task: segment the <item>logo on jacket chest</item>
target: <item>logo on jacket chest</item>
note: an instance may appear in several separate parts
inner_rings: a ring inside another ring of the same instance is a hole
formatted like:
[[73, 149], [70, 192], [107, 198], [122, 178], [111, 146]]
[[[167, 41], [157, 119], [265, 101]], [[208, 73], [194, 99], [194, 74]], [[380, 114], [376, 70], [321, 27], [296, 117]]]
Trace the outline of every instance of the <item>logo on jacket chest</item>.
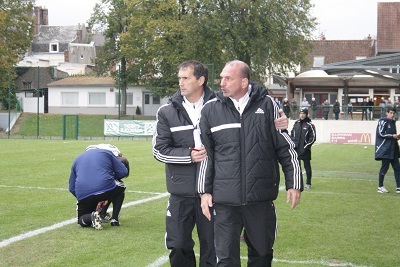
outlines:
[[264, 111], [260, 108], [258, 108], [255, 112], [255, 114], [264, 114]]

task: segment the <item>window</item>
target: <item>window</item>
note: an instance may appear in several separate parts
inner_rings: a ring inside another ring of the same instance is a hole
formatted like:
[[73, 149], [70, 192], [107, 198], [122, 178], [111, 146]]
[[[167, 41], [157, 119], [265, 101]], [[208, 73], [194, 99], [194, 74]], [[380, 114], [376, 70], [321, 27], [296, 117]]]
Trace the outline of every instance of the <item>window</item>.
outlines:
[[153, 104], [160, 104], [160, 96], [153, 96]]
[[150, 94], [145, 94], [145, 104], [150, 104]]
[[50, 43], [49, 46], [49, 51], [50, 53], [54, 53], [59, 52], [59, 44], [57, 43]]
[[30, 82], [23, 82], [23, 88], [24, 90], [28, 90], [32, 89], [32, 83]]
[[106, 94], [104, 93], [89, 93], [89, 105], [105, 105], [106, 103]]
[[324, 61], [325, 57], [323, 56], [315, 56], [314, 58], [313, 67], [322, 67], [320, 66], [324, 65]]
[[[131, 105], [132, 107], [133, 103], [133, 93], [127, 93], [127, 94], [126, 98], [127, 96], [126, 103], [127, 105]], [[116, 105], [119, 105], [119, 99], [118, 95], [120, 94], [116, 93]]]
[[34, 98], [39, 96], [40, 97], [44, 96], [43, 95], [43, 93], [40, 89], [39, 94], [38, 96], [37, 90], [33, 90], [29, 92], [25, 92], [25, 97], [28, 98]]
[[61, 101], [63, 106], [78, 106], [79, 102], [78, 100], [79, 98], [79, 93], [77, 92], [64, 92], [66, 93], [61, 93], [62, 101]]

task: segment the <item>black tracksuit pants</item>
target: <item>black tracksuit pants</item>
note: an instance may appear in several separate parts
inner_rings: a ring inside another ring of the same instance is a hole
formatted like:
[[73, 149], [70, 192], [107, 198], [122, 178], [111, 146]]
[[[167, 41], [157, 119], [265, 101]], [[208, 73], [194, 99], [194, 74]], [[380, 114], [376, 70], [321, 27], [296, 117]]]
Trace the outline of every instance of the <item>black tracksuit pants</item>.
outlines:
[[98, 202], [107, 200], [113, 203], [113, 211], [112, 218], [118, 220], [119, 213], [122, 207], [124, 199], [125, 193], [125, 187], [116, 186], [114, 189], [98, 195], [93, 195], [81, 200], [77, 204], [77, 210], [78, 224], [83, 227], [92, 226], [91, 213], [95, 211], [97, 206]]
[[239, 206], [234, 206], [215, 204], [214, 224], [216, 253], [218, 260], [217, 266], [240, 267], [240, 235], [244, 227], [244, 238], [248, 248], [248, 267], [266, 267], [271, 266], [273, 257], [273, 248], [277, 227], [277, 223], [274, 203], [269, 201]]
[[166, 247], [171, 250], [169, 257], [171, 266], [182, 267], [196, 267], [196, 261], [194, 251], [194, 242], [192, 238], [192, 232], [196, 223], [200, 246], [200, 267], [215, 266], [216, 260], [214, 242], [213, 218], [211, 222], [202, 214], [200, 197], [185, 197], [171, 194], [167, 208], [166, 219], [166, 235], [165, 237]]

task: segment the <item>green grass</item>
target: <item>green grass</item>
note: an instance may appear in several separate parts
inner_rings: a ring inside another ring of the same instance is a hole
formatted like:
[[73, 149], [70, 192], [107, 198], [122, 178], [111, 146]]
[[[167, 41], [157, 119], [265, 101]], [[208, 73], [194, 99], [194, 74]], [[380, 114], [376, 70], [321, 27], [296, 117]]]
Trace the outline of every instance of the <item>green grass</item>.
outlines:
[[[373, 160], [373, 146], [321, 144], [314, 146], [312, 165], [314, 173], [311, 190], [303, 192], [300, 205], [292, 210], [285, 200], [286, 193], [282, 190], [276, 202], [279, 228], [274, 250], [275, 266], [400, 266], [400, 261], [396, 251], [400, 237], [399, 211], [400, 195], [394, 194], [395, 186], [392, 169], [387, 175], [385, 184], [390, 194], [377, 194], [377, 175], [380, 163]], [[166, 196], [152, 201], [126, 207], [121, 212], [121, 227], [115, 228], [106, 224], [103, 231], [77, 227], [75, 222], [10, 244], [0, 248], [0, 266], [146, 266], [169, 254], [164, 245]], [[72, 162], [92, 141], [32, 140], [0, 139], [1, 154], [0, 167], [2, 174], [0, 180], [1, 209], [0, 224], [0, 242], [22, 234], [73, 219], [75, 215], [75, 199], [67, 190], [70, 167]], [[150, 141], [112, 141], [129, 160], [132, 167], [131, 174], [125, 181], [127, 186], [125, 203], [146, 199], [165, 192], [164, 165], [152, 158]], [[242, 244], [241, 254], [244, 258], [247, 254], [246, 246]], [[246, 259], [242, 258], [242, 266], [246, 266]], [[195, 238], [197, 253], [199, 241]], [[160, 266], [169, 266], [167, 262]]]
[[[11, 135], [34, 137], [38, 136], [38, 130], [39, 132], [39, 136], [44, 137], [59, 137], [63, 136], [63, 129], [64, 125], [63, 118], [64, 115], [58, 114], [39, 114], [39, 116], [34, 113], [23, 113], [19, 121], [19, 127], [14, 127]], [[118, 116], [110, 115], [94, 115], [78, 114], [78, 137], [100, 137], [104, 136], [104, 119], [118, 119]], [[66, 139], [75, 139], [76, 125], [76, 115], [68, 115], [65, 120], [65, 127]], [[120, 120], [154, 120], [154, 116], [122, 116]]]

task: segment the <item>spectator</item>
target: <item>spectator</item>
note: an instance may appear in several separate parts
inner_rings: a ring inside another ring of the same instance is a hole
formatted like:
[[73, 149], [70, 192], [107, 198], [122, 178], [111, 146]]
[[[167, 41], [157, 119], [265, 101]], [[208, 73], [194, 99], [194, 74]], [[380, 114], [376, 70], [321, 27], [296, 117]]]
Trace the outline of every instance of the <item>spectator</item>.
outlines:
[[304, 97], [302, 102], [301, 103], [301, 108], [308, 108], [310, 105], [306, 98]]
[[317, 102], [316, 101], [314, 97], [313, 97], [311, 102], [312, 112], [312, 119], [314, 120], [316, 117], [317, 112], [318, 108]]
[[282, 167], [285, 177], [287, 192], [286, 201], [292, 201], [292, 209], [298, 205], [302, 188], [302, 180], [301, 171], [293, 143], [286, 131], [277, 131], [272, 120], [279, 116], [278, 109], [274, 102], [273, 98], [267, 96], [267, 90], [256, 84], [250, 84], [250, 69], [246, 63], [236, 60], [227, 63], [221, 73], [221, 92], [217, 93], [216, 101], [209, 101], [203, 108], [200, 122], [201, 136], [208, 155], [202, 166], [203, 172], [198, 181], [198, 191], [201, 195], [203, 213], [207, 218], [211, 219], [210, 207], [214, 207], [215, 243], [218, 260], [217, 266], [240, 266], [240, 234], [244, 227], [244, 240], [248, 246], [248, 266], [271, 266], [277, 223], [274, 202], [279, 190], [279, 172], [278, 159]]
[[365, 99], [361, 105], [362, 113], [362, 119], [363, 121], [365, 116], [365, 120], [368, 120], [368, 100], [369, 102], [368, 98], [366, 99]]
[[329, 115], [330, 105], [328, 101], [328, 99], [326, 99], [322, 105], [322, 107], [325, 121], [326, 120], [328, 120]]
[[339, 119], [340, 109], [340, 104], [336, 98], [334, 105], [333, 106], [333, 112], [335, 115], [335, 120], [338, 120]]
[[351, 117], [352, 121], [353, 119], [353, 106], [351, 102], [349, 102], [347, 108], [347, 112]]
[[367, 110], [369, 115], [369, 119], [372, 120], [373, 120], [374, 114], [373, 115], [374, 111], [374, 103], [371, 99], [367, 98], [368, 103], [367, 101], [368, 110]]
[[379, 104], [380, 110], [380, 118], [385, 118], [386, 116], [385, 112], [387, 111], [385, 111], [386, 107], [386, 104], [383, 98], [382, 98]]
[[283, 108], [283, 111], [287, 118], [290, 118], [290, 104], [287, 98], [285, 98], [282, 104]]
[[297, 108], [298, 110], [297, 104], [297, 102], [294, 97], [291, 101], [291, 108], [292, 114], [291, 118], [293, 119], [297, 119]]
[[395, 179], [397, 188], [395, 193], [400, 193], [400, 178], [399, 149], [398, 140], [400, 137], [397, 133], [396, 127], [396, 123], [394, 120], [396, 110], [392, 107], [388, 107], [386, 110], [386, 118], [381, 118], [378, 122], [376, 130], [375, 153], [375, 160], [381, 160], [381, 167], [379, 171], [378, 178], [378, 193], [388, 193], [388, 190], [384, 186], [384, 178], [389, 168], [389, 165], [392, 165], [394, 172]]

